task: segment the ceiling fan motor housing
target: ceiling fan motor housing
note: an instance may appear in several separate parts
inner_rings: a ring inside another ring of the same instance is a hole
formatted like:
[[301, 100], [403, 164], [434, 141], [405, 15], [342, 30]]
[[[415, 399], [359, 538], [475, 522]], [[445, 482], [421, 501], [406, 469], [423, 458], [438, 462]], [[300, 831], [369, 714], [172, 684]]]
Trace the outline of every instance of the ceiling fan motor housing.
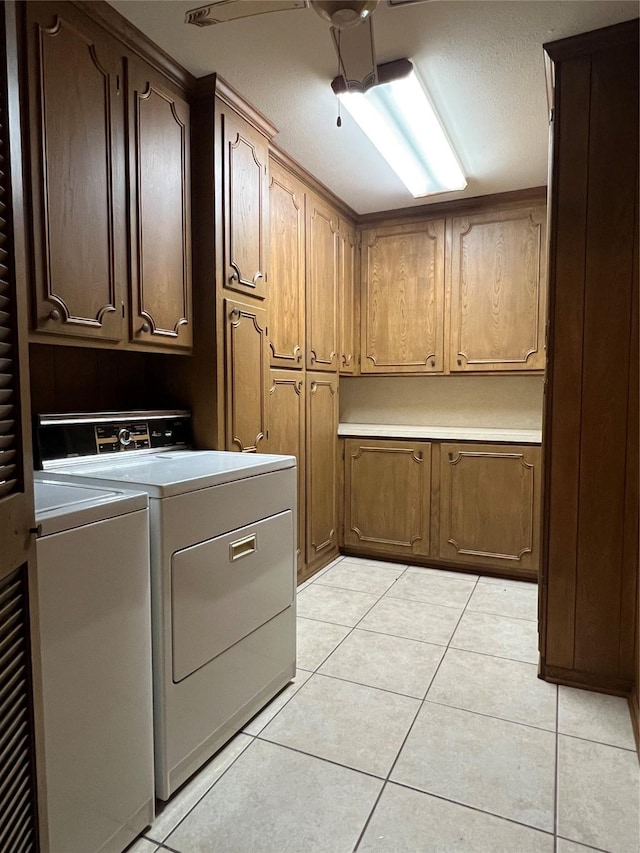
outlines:
[[311, 0], [312, 8], [324, 19], [338, 29], [347, 29], [357, 26], [373, 12], [378, 4], [378, 0]]

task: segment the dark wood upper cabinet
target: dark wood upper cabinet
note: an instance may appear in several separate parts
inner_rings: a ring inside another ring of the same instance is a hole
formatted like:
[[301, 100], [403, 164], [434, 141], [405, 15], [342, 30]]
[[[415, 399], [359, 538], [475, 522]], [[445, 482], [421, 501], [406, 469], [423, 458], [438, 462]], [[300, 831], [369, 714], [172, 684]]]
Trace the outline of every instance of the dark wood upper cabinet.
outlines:
[[268, 168], [268, 141], [263, 135], [231, 109], [224, 109], [221, 120], [223, 158], [224, 228], [224, 286], [231, 289], [262, 299], [266, 296], [267, 288], [268, 227], [269, 199]]
[[31, 163], [34, 240], [33, 269], [35, 284], [33, 326], [40, 332], [116, 342], [124, 337], [123, 305], [127, 288], [127, 263], [125, 149], [125, 119], [124, 64], [118, 43], [68, 3], [25, 3], [29, 115], [28, 143]]
[[171, 349], [187, 352], [191, 347], [190, 194], [189, 160], [190, 138], [189, 106], [181, 90], [126, 47], [71, 2], [33, 2], [24, 5], [30, 170], [33, 223], [33, 272], [32, 317], [33, 339], [69, 342], [76, 340], [109, 347]]
[[145, 63], [132, 59], [129, 63], [129, 173], [131, 208], [132, 283], [131, 298], [131, 337], [135, 342], [175, 347], [190, 347], [192, 340], [191, 309], [190, 222], [189, 104], [159, 73]]

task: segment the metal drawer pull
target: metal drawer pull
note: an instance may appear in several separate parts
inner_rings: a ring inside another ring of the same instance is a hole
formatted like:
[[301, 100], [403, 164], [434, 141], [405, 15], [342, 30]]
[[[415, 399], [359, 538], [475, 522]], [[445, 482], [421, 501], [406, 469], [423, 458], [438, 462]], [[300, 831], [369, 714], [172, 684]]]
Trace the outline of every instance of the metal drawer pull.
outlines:
[[235, 561], [251, 554], [257, 550], [257, 535], [253, 533], [253, 535], [237, 541], [230, 544], [229, 549], [230, 558], [231, 562]]

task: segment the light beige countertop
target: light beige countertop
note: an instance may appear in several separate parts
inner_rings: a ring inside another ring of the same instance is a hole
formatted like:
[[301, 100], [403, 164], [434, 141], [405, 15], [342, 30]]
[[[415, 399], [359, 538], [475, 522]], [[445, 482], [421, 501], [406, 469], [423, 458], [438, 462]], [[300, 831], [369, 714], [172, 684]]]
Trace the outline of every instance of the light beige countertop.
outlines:
[[394, 439], [421, 439], [430, 440], [491, 442], [541, 444], [542, 440], [542, 431], [538, 429], [529, 429], [447, 426], [380, 424], [364, 423], [351, 423], [341, 422], [338, 428], [338, 437], [372, 437]]

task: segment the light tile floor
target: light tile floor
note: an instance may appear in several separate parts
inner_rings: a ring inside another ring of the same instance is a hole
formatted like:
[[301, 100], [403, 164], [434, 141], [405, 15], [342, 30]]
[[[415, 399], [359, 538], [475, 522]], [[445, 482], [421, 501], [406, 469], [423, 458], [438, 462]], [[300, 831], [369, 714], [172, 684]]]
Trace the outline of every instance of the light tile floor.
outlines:
[[636, 853], [640, 850], [639, 772], [628, 710], [623, 699], [548, 684], [537, 679], [537, 589], [530, 584], [343, 557], [298, 589], [298, 674], [295, 681], [280, 694], [197, 775], [174, 796], [129, 853], [313, 853], [431, 853], [587, 853], [591, 850]]

